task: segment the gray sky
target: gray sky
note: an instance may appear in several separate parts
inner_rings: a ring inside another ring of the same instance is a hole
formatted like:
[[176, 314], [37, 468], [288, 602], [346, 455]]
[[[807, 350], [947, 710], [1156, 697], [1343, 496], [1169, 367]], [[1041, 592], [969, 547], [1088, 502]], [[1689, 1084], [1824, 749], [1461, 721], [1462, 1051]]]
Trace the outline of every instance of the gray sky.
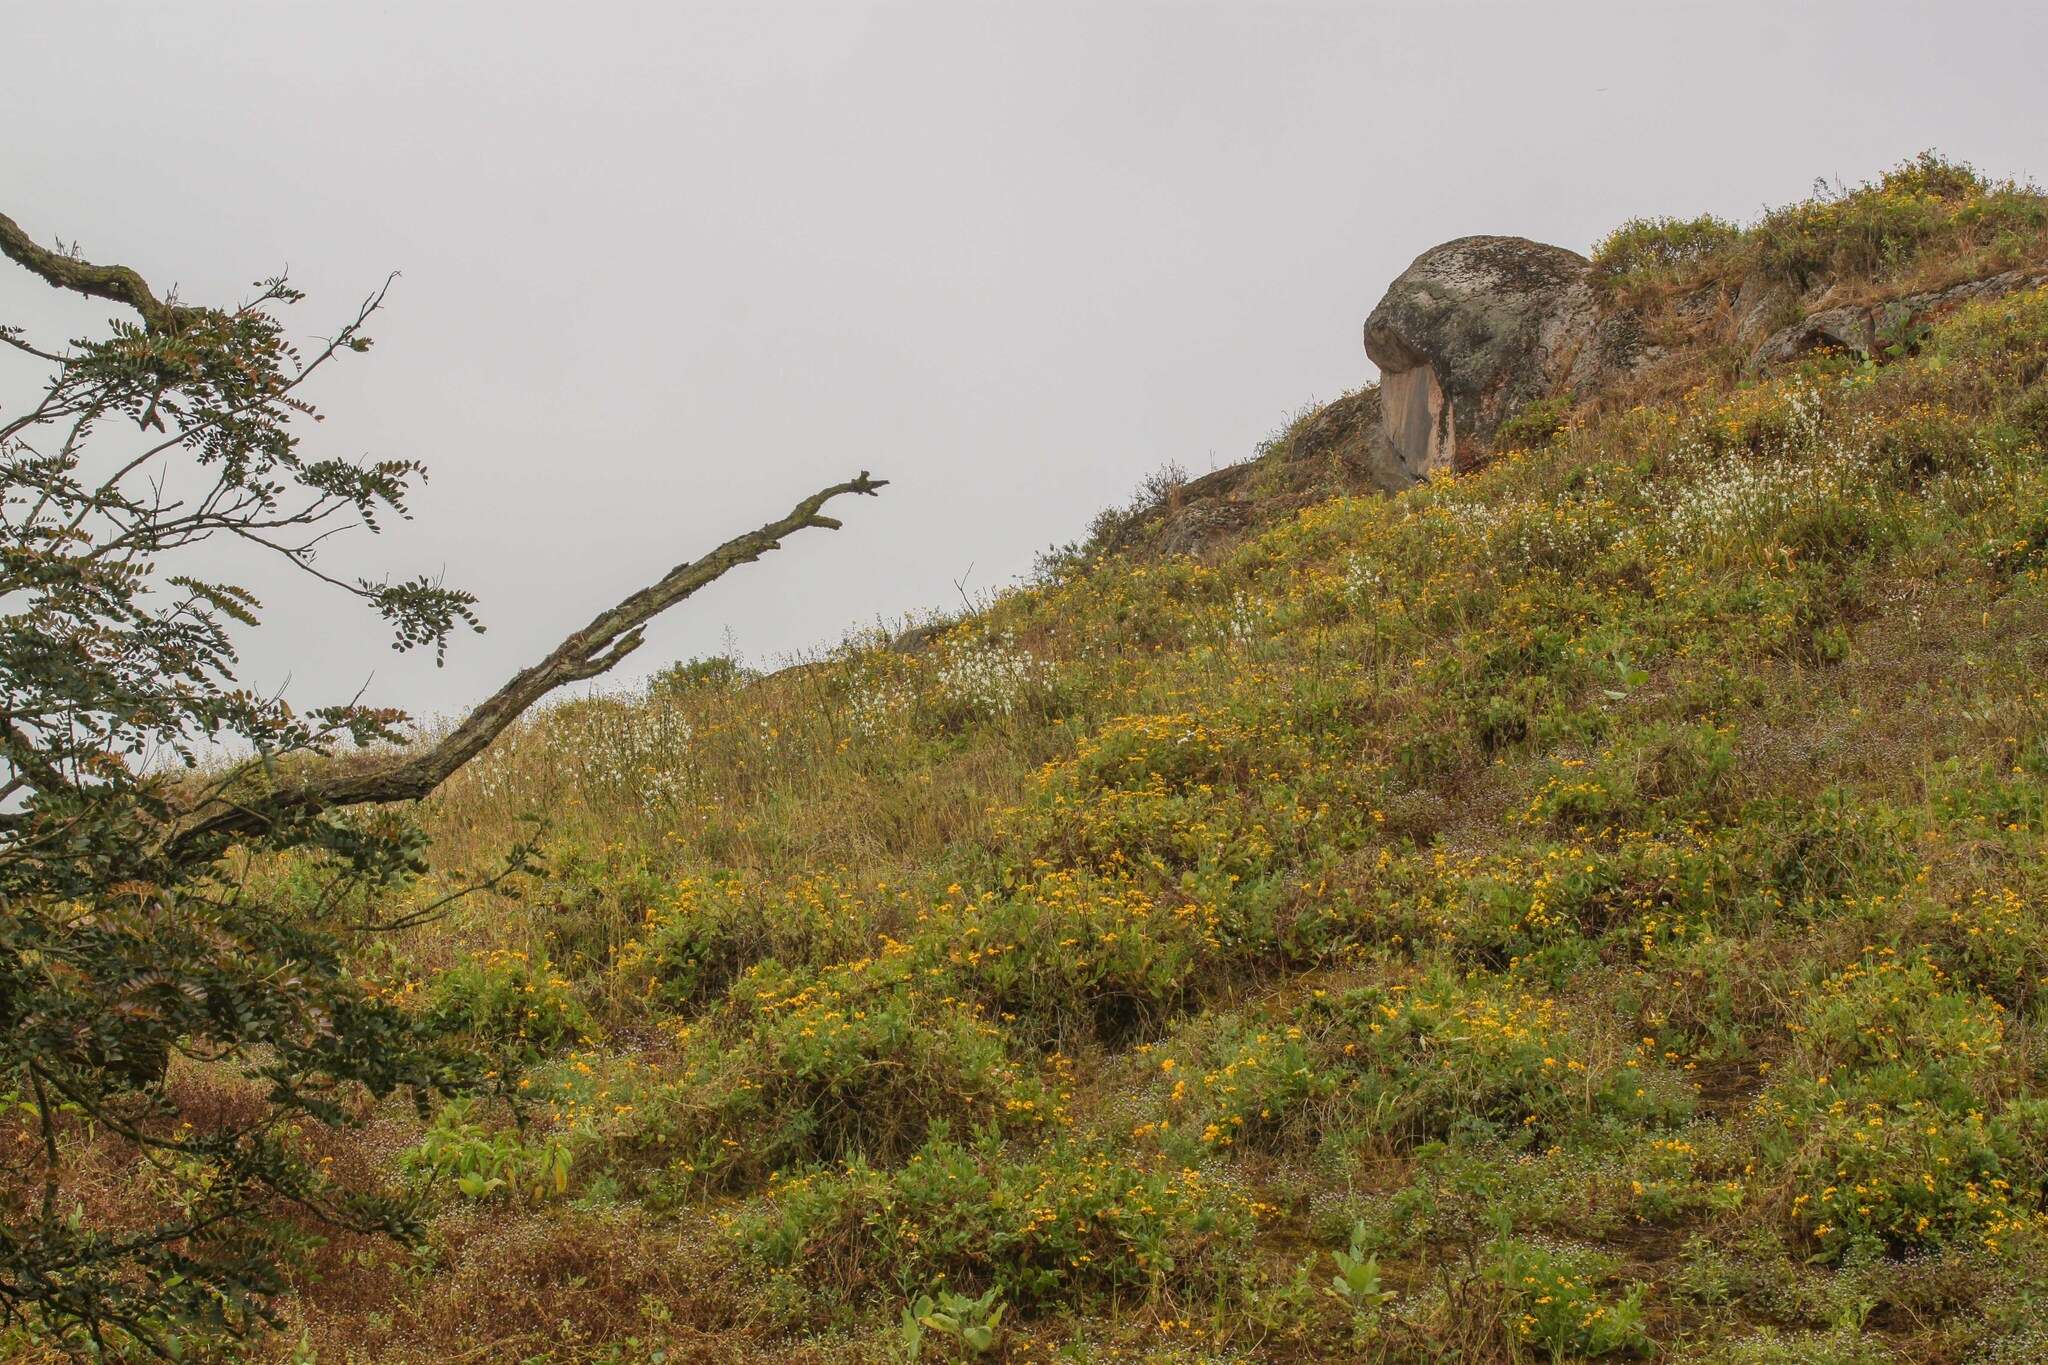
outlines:
[[[845, 627], [1005, 584], [1164, 461], [1200, 470], [1239, 459], [1308, 398], [1330, 398], [1369, 379], [1359, 324], [1387, 282], [1421, 249], [1467, 232], [1519, 233], [1582, 249], [1627, 215], [1710, 211], [1743, 219], [1832, 175], [1856, 181], [1929, 145], [2001, 174], [2048, 177], [2048, 6], [2018, 4], [1092, 3], [713, 4], [153, 2], [0, 0], [0, 82], [8, 93], [0, 207], [38, 237], [77, 238], [89, 259], [126, 262], [190, 300], [227, 301], [283, 265], [311, 295], [294, 317], [309, 338], [330, 331], [389, 270], [401, 270], [373, 350], [317, 389], [332, 453], [417, 456], [434, 471], [409, 526], [333, 545], [323, 568], [439, 572], [481, 594], [490, 634], [457, 642], [446, 668], [388, 652], [374, 619], [298, 582], [269, 584], [267, 627], [247, 650], [252, 676], [311, 704], [355, 691], [426, 714], [463, 706], [625, 591], [863, 466], [896, 482], [880, 500], [845, 506], [846, 531], [807, 534], [659, 623], [624, 682], [672, 659], [716, 651], [728, 626], [753, 662], [836, 638]], [[0, 277], [0, 318], [77, 321], [46, 288], [10, 267]]]

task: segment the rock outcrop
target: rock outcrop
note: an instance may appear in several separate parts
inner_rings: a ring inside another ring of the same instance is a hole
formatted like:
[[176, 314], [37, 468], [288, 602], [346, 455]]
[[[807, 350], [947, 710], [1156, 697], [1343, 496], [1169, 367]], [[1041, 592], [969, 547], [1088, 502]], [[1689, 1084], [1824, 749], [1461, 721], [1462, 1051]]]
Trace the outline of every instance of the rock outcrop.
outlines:
[[1753, 374], [1771, 365], [1795, 360], [1816, 350], [1829, 349], [1868, 355], [1874, 351], [1876, 330], [1870, 309], [1843, 307], [1816, 311], [1766, 337], [1752, 355], [1748, 368]]
[[1267, 443], [1258, 458], [1206, 473], [1179, 486], [1152, 506], [1135, 512], [1099, 546], [1109, 552], [1139, 548], [1151, 554], [1210, 556], [1253, 530], [1332, 496], [1370, 492], [1395, 493], [1418, 481], [1394, 454], [1382, 432], [1379, 388], [1369, 386], [1304, 414], [1281, 436]]
[[1826, 281], [1803, 293], [1759, 270], [1735, 286], [1717, 279], [1664, 303], [1664, 314], [1643, 314], [1597, 285], [1593, 264], [1576, 252], [1518, 237], [1472, 235], [1423, 252], [1389, 287], [1363, 326], [1366, 353], [1381, 372], [1381, 381], [1307, 414], [1256, 459], [1190, 480], [1151, 506], [1126, 512], [1097, 549], [1211, 556], [1262, 525], [1337, 493], [1397, 492], [1442, 471], [1473, 468], [1485, 458], [1502, 423], [1540, 399], [1563, 395], [1582, 400], [1625, 383], [1660, 383], [1658, 364], [1669, 360], [1687, 384], [1697, 378], [1683, 367], [1708, 344], [1746, 348], [1752, 374], [1798, 359], [1821, 347], [1878, 357], [1895, 339], [1909, 342], [1920, 324], [1966, 302], [2048, 284], [2048, 273], [2029, 269], [1966, 282], [1945, 289], [1846, 306]]
[[1155, 551], [1168, 554], [1207, 554], [1248, 530], [1338, 493], [1394, 492], [1414, 484], [1415, 478], [1394, 458], [1381, 433], [1380, 390], [1369, 387], [1316, 409], [1270, 446], [1261, 458], [1210, 472], [1185, 484], [1169, 499], [1143, 534]]
[[1394, 457], [1413, 477], [1468, 466], [1499, 424], [1527, 403], [1560, 391], [1583, 389], [1629, 358], [1629, 333], [1617, 320], [1600, 318], [1587, 259], [1566, 249], [1516, 237], [1476, 236], [1452, 240], [1422, 254], [1395, 280], [1364, 324], [1365, 350], [1381, 373], [1382, 431]]
[[1417, 477], [1386, 439], [1384, 427], [1384, 389], [1369, 387], [1325, 405], [1307, 417], [1291, 433], [1284, 456], [1290, 465], [1311, 470], [1327, 469], [1340, 474], [1345, 485], [1385, 492], [1396, 492], [1417, 482]]
[[1895, 341], [1909, 341], [1911, 330], [1964, 304], [2034, 288], [2048, 282], [2048, 272], [2017, 270], [1957, 284], [1942, 290], [1906, 295], [1871, 304], [1820, 309], [1769, 335], [1754, 350], [1747, 365], [1752, 375], [1794, 361], [1818, 350], [1830, 349], [1870, 358]]

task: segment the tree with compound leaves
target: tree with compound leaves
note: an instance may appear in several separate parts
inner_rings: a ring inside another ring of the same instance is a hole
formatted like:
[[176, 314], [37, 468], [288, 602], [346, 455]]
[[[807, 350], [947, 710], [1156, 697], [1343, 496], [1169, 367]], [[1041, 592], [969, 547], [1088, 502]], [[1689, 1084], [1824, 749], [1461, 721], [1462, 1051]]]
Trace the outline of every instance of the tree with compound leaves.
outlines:
[[[137, 272], [42, 246], [0, 214], [0, 255], [53, 287], [124, 308], [99, 337], [57, 343], [0, 323], [0, 358], [37, 376], [24, 402], [0, 409], [0, 1107], [0, 1325], [98, 1355], [170, 1354], [184, 1338], [244, 1334], [267, 1319], [292, 1244], [310, 1223], [409, 1235], [418, 1230], [404, 1203], [328, 1179], [306, 1137], [399, 1090], [425, 1098], [477, 1086], [483, 1073], [418, 1019], [365, 987], [345, 965], [355, 940], [406, 921], [377, 918], [378, 893], [420, 872], [423, 846], [405, 812], [555, 688], [604, 673], [639, 646], [648, 620], [802, 528], [837, 528], [825, 504], [884, 486], [864, 473], [805, 498], [787, 515], [683, 565], [595, 616], [433, 743], [402, 748], [404, 716], [351, 703], [301, 713], [238, 682], [234, 631], [257, 625], [260, 602], [245, 586], [200, 573], [195, 548], [231, 540], [360, 602], [391, 625], [396, 647], [445, 649], [452, 633], [478, 627], [472, 595], [429, 581], [336, 577], [317, 555], [336, 531], [403, 515], [420, 463], [317, 458], [303, 449], [309, 381], [337, 359], [366, 350], [380, 290], [327, 342], [303, 350], [289, 341], [282, 317], [301, 296], [280, 276], [234, 307], [193, 306], [159, 294]], [[73, 1187], [66, 1161], [85, 1136], [123, 1148], [141, 1172], [118, 1208], [100, 1207]], [[260, 1098], [233, 1117], [193, 1123], [178, 1098], [181, 1071], [233, 1076]], [[276, 904], [247, 874], [252, 859], [289, 852], [313, 891]], [[199, 762], [226, 749], [245, 760]]]

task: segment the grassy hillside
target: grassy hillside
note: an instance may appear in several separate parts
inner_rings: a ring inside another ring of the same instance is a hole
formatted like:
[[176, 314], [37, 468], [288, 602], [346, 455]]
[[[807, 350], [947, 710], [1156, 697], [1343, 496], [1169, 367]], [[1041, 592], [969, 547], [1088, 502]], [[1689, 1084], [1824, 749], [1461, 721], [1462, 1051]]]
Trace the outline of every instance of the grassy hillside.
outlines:
[[[542, 820], [547, 870], [380, 943], [361, 970], [501, 1055], [506, 1094], [420, 1116], [395, 1107], [323, 1142], [339, 1168], [413, 1184], [432, 1219], [420, 1251], [336, 1235], [309, 1246], [274, 1354], [342, 1361], [968, 1358], [1105, 1360], [2032, 1360], [2048, 1353], [2048, 683], [2048, 289], [1975, 303], [1895, 338], [1877, 360], [1820, 355], [1756, 380], [1728, 340], [1730, 297], [1761, 273], [1805, 305], [1885, 297], [2048, 261], [2048, 200], [1925, 158], [1874, 184], [1732, 228], [1709, 221], [1630, 224], [1598, 254], [1616, 302], [1644, 310], [1663, 355], [1629, 390], [1529, 414], [1482, 473], [1298, 510], [1207, 558], [1080, 552], [912, 651], [870, 642], [765, 678], [713, 661], [671, 670], [646, 694], [561, 705], [510, 734], [421, 811], [441, 868], [410, 893], [425, 906]], [[193, 1107], [234, 1112], [232, 1087], [191, 1067], [172, 1077]], [[109, 1150], [95, 1197], [126, 1198], [135, 1167]]]

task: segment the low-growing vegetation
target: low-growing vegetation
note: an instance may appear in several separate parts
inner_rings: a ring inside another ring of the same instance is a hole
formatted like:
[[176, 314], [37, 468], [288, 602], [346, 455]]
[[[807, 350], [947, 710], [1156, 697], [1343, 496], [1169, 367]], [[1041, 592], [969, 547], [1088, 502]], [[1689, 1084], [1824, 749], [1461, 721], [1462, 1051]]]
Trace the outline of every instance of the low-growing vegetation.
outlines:
[[[643, 694], [568, 702], [517, 725], [422, 808], [436, 863], [400, 895], [429, 904], [450, 867], [482, 862], [542, 817], [541, 867], [392, 935], [360, 969], [389, 997], [488, 1056], [496, 1087], [424, 1114], [390, 1100], [315, 1158], [385, 1177], [427, 1220], [420, 1247], [309, 1231], [259, 1357], [338, 1361], [767, 1359], [1990, 1360], [2035, 1358], [2048, 1292], [2048, 427], [2048, 289], [1972, 303], [1878, 362], [1821, 354], [1762, 378], [1706, 377], [1676, 396], [1533, 411], [1489, 467], [1395, 496], [1326, 500], [1205, 559], [1074, 551], [1032, 583], [907, 645], [860, 639], [812, 666], [757, 677], [725, 661], [674, 669]], [[1628, 224], [1599, 253], [1616, 290], [1736, 268], [1912, 283], [2043, 259], [2048, 210], [2040, 196], [1925, 157], [1861, 191], [1815, 199], [1741, 230], [1710, 220]], [[70, 1137], [101, 1201], [150, 1185], [148, 1164], [83, 1128]], [[168, 1084], [198, 1094], [219, 1082], [181, 1061]]]
[[2031, 185], [1989, 177], [1973, 167], [1929, 151], [1897, 165], [1873, 183], [1855, 187], [1817, 183], [1809, 199], [1767, 213], [1745, 228], [1711, 216], [1638, 218], [1624, 224], [1595, 246], [1594, 263], [1617, 287], [1664, 285], [1718, 278], [1738, 283], [1745, 274], [1756, 271], [1803, 289], [1823, 280], [1836, 286], [1928, 286], [1988, 275], [2038, 261], [2048, 232], [2048, 205]]

